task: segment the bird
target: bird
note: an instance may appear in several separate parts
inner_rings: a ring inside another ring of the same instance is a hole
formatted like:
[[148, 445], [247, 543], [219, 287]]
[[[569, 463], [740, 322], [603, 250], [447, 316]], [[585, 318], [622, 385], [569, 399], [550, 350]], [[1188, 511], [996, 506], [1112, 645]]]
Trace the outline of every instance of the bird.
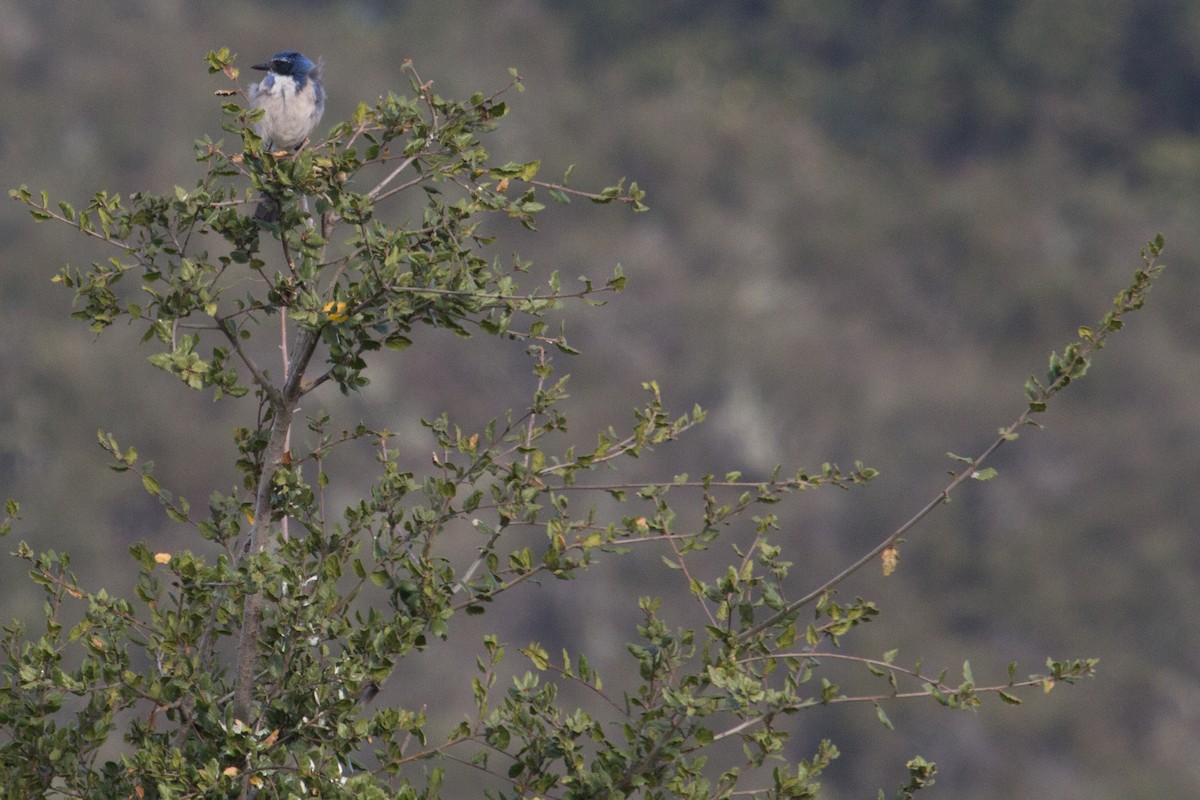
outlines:
[[[320, 79], [321, 66], [297, 51], [284, 51], [275, 55], [267, 62], [252, 65], [253, 69], [267, 72], [262, 80], [250, 87], [248, 97], [251, 109], [262, 109], [263, 115], [255, 125], [255, 131], [261, 138], [265, 149], [269, 151], [299, 149], [322, 117], [325, 103], [325, 91]], [[256, 218], [269, 221], [277, 220], [279, 208], [276, 200], [269, 198], [258, 204], [255, 213]]]

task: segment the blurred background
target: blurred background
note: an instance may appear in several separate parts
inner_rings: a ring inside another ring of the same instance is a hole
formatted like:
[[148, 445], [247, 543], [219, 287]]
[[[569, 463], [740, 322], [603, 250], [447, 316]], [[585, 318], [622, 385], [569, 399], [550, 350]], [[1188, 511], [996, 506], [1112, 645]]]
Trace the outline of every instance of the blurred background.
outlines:
[[[568, 308], [568, 335], [584, 355], [555, 361], [571, 378], [572, 434], [584, 445], [605, 425], [627, 427], [645, 380], [657, 379], [676, 413], [698, 402], [712, 413], [702, 428], [639, 463], [625, 477], [647, 479], [740, 469], [748, 476], [861, 460], [883, 474], [865, 488], [798, 496], [781, 509], [780, 540], [792, 557], [795, 592], [806, 591], [881, 539], [941, 490], [952, 464], [944, 453], [975, 454], [1025, 406], [1021, 385], [1084, 324], [1093, 324], [1132, 274], [1145, 241], [1163, 232], [1169, 269], [1141, 311], [1049, 413], [996, 458], [997, 480], [969, 486], [909, 537], [898, 574], [884, 581], [873, 566], [842, 588], [878, 601], [882, 620], [848, 639], [849, 652], [872, 656], [898, 646], [901, 660], [956, 670], [968, 658], [981, 684], [1041, 669], [1045, 658], [1099, 657], [1098, 679], [1010, 708], [991, 698], [979, 714], [958, 714], [926, 701], [888, 707], [897, 731], [882, 729], [870, 705], [818, 709], [796, 720], [794, 758], [807, 757], [818, 739], [832, 736], [844, 754], [826, 775], [827, 798], [871, 797], [902, 782], [904, 761], [918, 752], [941, 767], [931, 798], [1152, 798], [1200, 796], [1200, 399], [1197, 256], [1200, 236], [1200, 5], [1184, 0], [896, 0], [784, 1], [496, 0], [489, 2], [205, 2], [121, 0], [83, 5], [0, 0], [0, 170], [6, 190], [24, 183], [83, 206], [94, 191], [167, 193], [200, 177], [193, 140], [224, 136], [205, 51], [228, 45], [244, 68], [286, 48], [324, 57], [328, 105], [321, 131], [389, 90], [408, 91], [398, 69], [406, 58], [447, 97], [502, 88], [514, 66], [527, 86], [487, 144], [499, 161], [540, 158], [548, 180], [575, 164], [572, 185], [596, 189], [626, 175], [648, 191], [649, 214], [579, 204], [550, 208], [535, 235], [503, 227], [501, 244], [564, 276], [603, 279], [621, 262], [631, 281], [604, 309]], [[0, 204], [0, 496], [19, 499], [23, 518], [10, 540], [71, 553], [82, 579], [128, 594], [129, 543], [199, 548], [130, 477], [109, 472], [94, 433], [102, 427], [155, 463], [161, 482], [202, 508], [210, 492], [234, 485], [232, 427], [253, 423], [254, 400], [214, 404], [131, 353], [142, 330], [118, 326], [99, 339], [68, 317], [72, 296], [49, 279], [65, 263], [81, 266], [110, 255], [62, 227], [36, 226], [18, 203]], [[624, 649], [638, 618], [632, 597], [660, 593], [684, 610], [684, 589], [648, 549], [565, 585], [529, 586], [402, 669], [392, 698], [451, 724], [469, 711], [468, 683], [483, 631], [588, 652], [612, 687], [635, 665]], [[362, 397], [317, 397], [341, 424], [392, 428], [422, 466], [432, 445], [417, 422], [443, 412], [475, 426], [525, 401], [534, 383], [519, 345], [427, 331], [411, 350], [380, 359]], [[13, 559], [0, 566], [0, 618], [37, 616], [42, 602]]]

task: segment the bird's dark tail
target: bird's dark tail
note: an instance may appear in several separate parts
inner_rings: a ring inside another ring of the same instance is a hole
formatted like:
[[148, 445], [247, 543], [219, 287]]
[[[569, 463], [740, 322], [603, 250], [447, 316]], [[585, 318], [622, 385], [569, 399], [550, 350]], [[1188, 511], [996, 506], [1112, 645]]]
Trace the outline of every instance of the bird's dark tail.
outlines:
[[269, 196], [264, 195], [256, 207], [254, 214], [254, 219], [266, 222], [278, 222], [280, 214], [280, 206], [278, 200]]

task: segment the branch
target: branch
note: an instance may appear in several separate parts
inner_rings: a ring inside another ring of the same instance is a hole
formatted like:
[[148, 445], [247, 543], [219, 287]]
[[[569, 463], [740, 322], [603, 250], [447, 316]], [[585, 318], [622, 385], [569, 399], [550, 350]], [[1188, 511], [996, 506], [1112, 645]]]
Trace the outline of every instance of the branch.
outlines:
[[124, 241], [113, 238], [105, 232], [100, 232], [85, 226], [78, 221], [86, 217], [86, 210], [82, 212], [77, 212], [77, 220], [70, 220], [65, 216], [50, 210], [48, 200], [43, 192], [44, 204], [39, 206], [32, 202], [32, 197], [27, 192], [26, 187], [22, 186], [20, 190], [11, 190], [9, 194], [14, 199], [24, 203], [31, 208], [35, 219], [39, 221], [52, 220], [66, 224], [89, 236], [124, 250], [128, 254], [140, 254], [139, 248]]
[[278, 390], [258, 367], [251, 355], [243, 348], [237, 335], [229, 329], [226, 324], [228, 317], [217, 317], [217, 327], [230, 343], [242, 363], [250, 372], [255, 382], [273, 403], [282, 399], [278, 397]]
[[1124, 314], [1141, 308], [1152, 284], [1165, 267], [1156, 261], [1163, 247], [1163, 237], [1159, 236], [1142, 250], [1143, 267], [1135, 271], [1133, 282], [1122, 290], [1113, 300], [1113, 309], [1101, 320], [1097, 331], [1084, 327], [1079, 329], [1080, 339], [1064, 348], [1062, 356], [1052, 352], [1046, 385], [1031, 377], [1025, 388], [1029, 401], [1027, 408], [1011, 423], [1000, 431], [996, 440], [973, 460], [937, 495], [912, 517], [865, 554], [832, 578], [763, 621], [742, 631], [739, 638], [745, 640], [776, 624], [818, 598], [878, 556], [939, 506], [948, 502], [952, 493], [967, 479], [977, 477], [980, 466], [1006, 442], [1018, 438], [1017, 430], [1027, 425], [1038, 425], [1031, 417], [1045, 411], [1049, 400], [1086, 372], [1092, 355], [1103, 347], [1108, 336], [1122, 328]]
[[[367, 198], [374, 201], [380, 199], [380, 194], [386, 186], [390, 183], [404, 170], [414, 163], [418, 157], [416, 154], [407, 158], [386, 177], [367, 193]], [[409, 187], [423, 179], [421, 175], [417, 180], [400, 187], [397, 190]]]
[[[282, 398], [273, 398], [271, 404], [273, 417], [267, 445], [263, 455], [262, 466], [257, 485], [253, 522], [239, 553], [239, 563], [244, 566], [249, 558], [264, 547], [265, 532], [270, 528], [272, 515], [271, 496], [274, 475], [282, 461], [294, 401], [288, 403], [286, 395]], [[245, 596], [237, 659], [235, 686], [235, 717], [250, 725], [252, 720], [253, 706], [253, 692], [263, 600], [261, 589]]]
[[[1006, 435], [1002, 433], [986, 450], [972, 461], [969, 467], [958, 474], [943, 490], [912, 517], [856, 561], [818, 587], [765, 620], [741, 632], [740, 639], [748, 638], [775, 624], [821, 596], [874, 559], [920, 522], [941, 504], [949, 502], [950, 496], [964, 481], [976, 474], [980, 465], [1007, 440]], [[1015, 428], [1028, 423], [1027, 411], [1006, 429], [1009, 435]]]

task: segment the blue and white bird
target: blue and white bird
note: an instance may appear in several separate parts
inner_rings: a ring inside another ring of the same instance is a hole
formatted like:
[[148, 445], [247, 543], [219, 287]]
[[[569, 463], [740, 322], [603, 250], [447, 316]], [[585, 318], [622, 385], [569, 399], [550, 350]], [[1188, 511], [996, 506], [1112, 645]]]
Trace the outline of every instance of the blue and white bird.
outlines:
[[253, 69], [267, 71], [266, 76], [258, 83], [251, 86], [248, 95], [251, 108], [260, 108], [265, 113], [255, 127], [265, 146], [270, 150], [291, 149], [302, 143], [318, 123], [324, 111], [325, 93], [320, 80], [321, 67], [299, 52], [289, 51], [277, 54], [267, 62], [253, 65]]
[[[250, 108], [263, 109], [263, 116], [255, 125], [255, 131], [261, 138], [265, 149], [272, 151], [294, 149], [301, 145], [319, 122], [324, 111], [325, 93], [320, 80], [321, 67], [299, 52], [285, 51], [275, 55], [268, 62], [252, 65], [253, 69], [266, 71], [266, 76], [259, 82], [251, 86], [248, 93]], [[265, 202], [257, 207], [256, 217], [269, 220], [277, 211], [277, 206], [270, 210]]]

